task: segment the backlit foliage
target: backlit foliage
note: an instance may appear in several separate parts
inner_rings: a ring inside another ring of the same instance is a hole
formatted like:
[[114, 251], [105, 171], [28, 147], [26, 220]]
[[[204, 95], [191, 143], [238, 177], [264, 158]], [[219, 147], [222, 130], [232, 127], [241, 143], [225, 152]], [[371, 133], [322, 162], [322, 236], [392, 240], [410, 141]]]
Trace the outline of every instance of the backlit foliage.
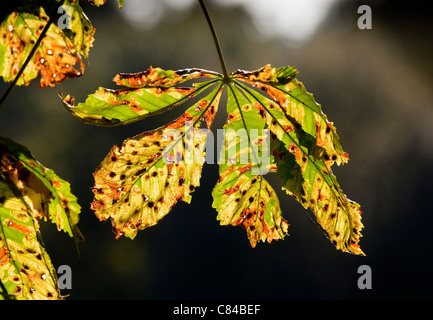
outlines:
[[[298, 72], [292, 67], [274, 68], [268, 65], [254, 72], [236, 71], [227, 80], [221, 74], [199, 69], [168, 71], [151, 67], [146, 71], [134, 74], [118, 74], [113, 81], [125, 87], [115, 90], [100, 88], [84, 102], [75, 106], [74, 98], [69, 95], [62, 99], [65, 106], [77, 119], [86, 123], [101, 126], [128, 124], [165, 111], [178, 105], [212, 87], [213, 91], [191, 107], [179, 118], [167, 125], [126, 140], [120, 148], [115, 145], [95, 172], [94, 199], [92, 207], [100, 220], [110, 219], [117, 237], [124, 235], [134, 239], [138, 231], [156, 224], [172, 209], [179, 199], [190, 203], [191, 193], [199, 184], [202, 166], [205, 158], [205, 147], [206, 134], [200, 126], [209, 129], [217, 111], [222, 89], [226, 88], [228, 95], [224, 143], [220, 155], [220, 177], [213, 191], [213, 206], [218, 212], [217, 218], [222, 225], [242, 226], [246, 229], [251, 245], [256, 246], [257, 242], [282, 239], [287, 233], [289, 224], [283, 217], [278, 198], [274, 190], [265, 178], [267, 173], [278, 175], [286, 192], [315, 214], [317, 222], [338, 250], [359, 254], [363, 253], [358, 244], [362, 227], [360, 206], [346, 197], [331, 170], [333, 164], [341, 165], [348, 161], [348, 154], [343, 151], [334, 125], [327, 118], [312, 96], [296, 78]], [[190, 79], [197, 79], [191, 88], [178, 86]], [[191, 154], [192, 149], [194, 155], [187, 165], [186, 160]], [[169, 134], [168, 129], [176, 129]]]
[[[344, 252], [363, 255], [359, 245], [362, 227], [360, 205], [346, 197], [332, 172], [331, 166], [346, 164], [349, 158], [340, 143], [334, 124], [328, 120], [321, 107], [297, 78], [297, 70], [291, 67], [277, 68], [267, 65], [253, 72], [240, 70], [227, 74], [216, 36], [213, 32], [224, 74], [197, 68], [173, 71], [150, 67], [143, 72], [115, 75], [114, 82], [122, 88], [116, 90], [99, 88], [82, 103], [75, 104], [74, 96], [58, 94], [64, 106], [73, 117], [86, 124], [107, 127], [130, 124], [179, 106], [188, 101], [189, 107], [178, 118], [165, 125], [126, 139], [120, 147], [114, 145], [94, 173], [93, 200], [91, 206], [99, 220], [110, 220], [116, 238], [123, 236], [134, 238], [140, 230], [156, 225], [181, 201], [191, 203], [194, 190], [200, 186], [202, 170], [210, 144], [213, 122], [219, 109], [223, 92], [227, 93], [227, 117], [219, 158], [219, 178], [212, 192], [213, 200], [212, 206], [221, 225], [243, 227], [253, 248], [259, 243], [283, 239], [288, 234], [289, 225], [274, 189], [266, 178], [273, 174], [280, 178], [283, 189], [305, 208], [312, 211], [319, 226], [336, 248]], [[83, 240], [78, 225], [81, 208], [71, 190], [69, 183], [38, 162], [27, 148], [9, 139], [0, 137], [0, 299], [62, 299], [55, 269], [43, 244], [39, 228], [39, 220], [50, 221], [78, 243]], [[12, 85], [26, 85], [40, 76], [39, 87], [52, 87], [68, 79], [81, 76], [85, 69], [85, 61], [93, 44], [95, 29], [80, 7], [78, 0], [23, 0], [6, 6], [13, 9], [6, 13], [0, 25], [0, 76]], [[67, 27], [59, 25], [61, 5], [69, 19]], [[199, 0], [212, 31], [213, 27], [203, 1]], [[85, 0], [96, 6], [104, 5], [107, 0]], [[122, 7], [124, 0], [118, 0], [118, 7]]]

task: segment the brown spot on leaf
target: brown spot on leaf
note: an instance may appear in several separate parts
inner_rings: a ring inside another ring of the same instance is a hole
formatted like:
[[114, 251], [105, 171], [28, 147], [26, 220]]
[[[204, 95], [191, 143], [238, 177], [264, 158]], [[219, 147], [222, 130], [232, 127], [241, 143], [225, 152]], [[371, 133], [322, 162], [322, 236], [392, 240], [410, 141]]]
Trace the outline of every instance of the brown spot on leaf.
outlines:
[[9, 254], [9, 251], [6, 245], [4, 245], [4, 246], [0, 248], [0, 267], [3, 267], [7, 262], [12, 260]]
[[237, 185], [231, 188], [225, 189], [223, 191], [225, 195], [231, 195], [229, 194], [237, 193], [239, 189], [239, 185]]
[[14, 295], [17, 296], [21, 294], [22, 292], [22, 287], [23, 286], [19, 285], [14, 289]]
[[30, 160], [29, 163], [30, 166], [35, 167], [38, 165], [32, 160]]
[[185, 180], [185, 178], [184, 177], [180, 177], [179, 180], [179, 186], [182, 186], [184, 184]]
[[282, 127], [284, 128], [283, 129], [287, 132], [289, 132], [294, 131], [294, 127], [293, 126], [286, 125]]
[[9, 219], [10, 220], [6, 220], [5, 222], [8, 227], [13, 228], [22, 233], [28, 235], [32, 235], [36, 232], [35, 231], [32, 227], [19, 224], [14, 221]]
[[62, 183], [58, 181], [54, 180], [51, 180], [51, 184], [55, 187], [59, 189], [62, 187]]

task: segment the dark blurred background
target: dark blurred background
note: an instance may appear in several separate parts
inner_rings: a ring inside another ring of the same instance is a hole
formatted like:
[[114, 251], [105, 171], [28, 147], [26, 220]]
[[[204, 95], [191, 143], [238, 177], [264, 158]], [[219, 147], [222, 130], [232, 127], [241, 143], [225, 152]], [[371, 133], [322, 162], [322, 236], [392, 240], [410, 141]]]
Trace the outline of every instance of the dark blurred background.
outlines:
[[[205, 164], [200, 187], [195, 191], [191, 205], [181, 203], [158, 225], [140, 232], [135, 239], [115, 239], [109, 222], [99, 222], [91, 211], [93, 172], [114, 144], [120, 145], [125, 139], [173, 120], [184, 110], [182, 106], [158, 116], [125, 127], [105, 128], [88, 126], [72, 118], [60, 103], [56, 93], [72, 94], [79, 103], [100, 86], [115, 88], [112, 78], [119, 72], [139, 72], [151, 66], [174, 70], [190, 67], [221, 70], [210, 33], [197, 1], [126, 0], [123, 8], [118, 10], [117, 1], [109, 0], [106, 5], [98, 8], [83, 3], [82, 7], [97, 30], [84, 75], [54, 88], [39, 89], [36, 80], [28, 87], [17, 87], [2, 108], [0, 116], [0, 136], [8, 137], [27, 146], [39, 161], [70, 182], [82, 208], [80, 228], [86, 239], [80, 246], [80, 257], [76, 252], [73, 241], [50, 224], [42, 224], [44, 241], [55, 266], [67, 264], [73, 269], [72, 290], [61, 291], [72, 299], [248, 299], [425, 299], [433, 297], [431, 207], [433, 144], [432, 126], [433, 122], [433, 21], [430, 11], [415, 1], [354, 1], [350, 0], [300, 1], [298, 7], [289, 1], [206, 1], [218, 33], [229, 71], [239, 69], [254, 70], [268, 64], [276, 67], [295, 66], [300, 71], [299, 78], [322, 106], [329, 119], [335, 123], [345, 151], [350, 155], [349, 164], [333, 169], [345, 193], [362, 206], [364, 229], [360, 244], [367, 256], [361, 257], [336, 251], [306, 211], [293, 199], [281, 192], [278, 180], [270, 179], [279, 195], [285, 219], [290, 223], [289, 236], [282, 241], [259, 245], [252, 250], [243, 229], [219, 226], [212, 204], [211, 191], [218, 178], [218, 166]], [[361, 30], [357, 27], [358, 8], [363, 3], [372, 8], [373, 29]], [[360, 290], [357, 285], [359, 265], [369, 265], [372, 271], [372, 290]], [[222, 106], [213, 128], [220, 128], [227, 117]], [[1, 95], [8, 85], [1, 83]]]

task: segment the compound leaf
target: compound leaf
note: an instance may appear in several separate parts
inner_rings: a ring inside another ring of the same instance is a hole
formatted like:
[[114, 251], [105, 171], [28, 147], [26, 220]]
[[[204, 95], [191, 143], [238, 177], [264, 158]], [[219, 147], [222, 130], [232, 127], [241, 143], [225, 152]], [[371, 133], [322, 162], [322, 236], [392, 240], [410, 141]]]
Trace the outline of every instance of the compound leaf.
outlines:
[[38, 219], [49, 220], [56, 224], [58, 229], [66, 232], [78, 242], [82, 240], [82, 236], [77, 227], [80, 209], [75, 197], [70, 191], [68, 183], [57, 176], [53, 171], [46, 168], [36, 161], [27, 149], [9, 139], [0, 138], [0, 278], [2, 286], [0, 291], [4, 298], [31, 299], [57, 299], [61, 298], [57, 283], [56, 272], [44, 247], [40, 236]]
[[77, 2], [65, 0], [62, 5], [68, 10], [65, 14], [69, 15], [69, 24], [64, 21], [65, 25], [61, 28], [51, 20], [45, 9], [46, 2], [24, 1], [24, 5], [9, 14], [0, 25], [0, 74], [6, 82], [13, 81], [29, 55], [48, 22], [49, 27], [39, 46], [18, 80], [16, 85], [27, 85], [40, 74], [40, 87], [52, 87], [67, 79], [81, 76], [85, 69], [82, 56], [87, 57], [94, 40], [94, 28]]
[[[192, 191], [198, 186], [203, 160], [187, 163], [187, 149], [195, 149], [203, 158], [206, 135], [197, 125], [204, 121], [209, 129], [214, 118], [222, 87], [227, 88], [227, 122], [224, 128], [224, 139], [218, 163], [220, 177], [213, 191], [213, 206], [218, 212], [217, 218], [222, 225], [244, 226], [252, 247], [261, 241], [271, 242], [286, 237], [289, 225], [282, 215], [282, 211], [275, 191], [263, 175], [276, 172], [281, 181], [283, 189], [305, 207], [312, 210], [320, 227], [339, 250], [356, 254], [363, 254], [358, 244], [362, 229], [360, 205], [346, 198], [331, 170], [333, 164], [341, 165], [348, 161], [348, 155], [343, 151], [334, 125], [327, 118], [314, 98], [296, 78], [298, 71], [291, 67], [274, 68], [268, 65], [254, 72], [238, 70], [227, 77], [217, 73], [200, 69], [189, 69], [174, 71], [150, 68], [144, 72], [132, 74], [118, 74], [114, 79], [115, 83], [125, 87], [118, 90], [100, 89], [88, 98], [84, 104], [73, 105], [73, 98], [69, 96], [61, 99], [70, 112], [82, 122], [107, 126], [130, 123], [161, 112], [185, 102], [217, 84], [217, 88], [190, 108], [177, 120], [156, 130], [149, 131], [125, 141], [121, 148], [114, 147], [95, 172], [94, 200], [92, 207], [101, 220], [111, 219], [116, 235], [135, 237], [137, 230], [156, 224], [181, 200], [189, 203]], [[192, 88], [182, 88], [177, 85], [203, 77], [212, 79], [194, 83]], [[166, 134], [167, 129], [175, 129], [175, 134]], [[187, 148], [190, 139], [195, 142]], [[187, 139], [191, 131], [194, 137]], [[192, 121], [191, 129], [186, 124]]]
[[[70, 184], [56, 175], [54, 171], [45, 167], [37, 161], [27, 148], [9, 139], [0, 137], [0, 154], [5, 158], [9, 159], [9, 172], [11, 169], [18, 171], [20, 180], [12, 180], [15, 184], [20, 186], [19, 191], [27, 198], [31, 199], [35, 213], [35, 218], [43, 218], [50, 221], [56, 225], [58, 230], [62, 230], [67, 233], [78, 242], [82, 240], [82, 236], [78, 228], [79, 216], [81, 208], [77, 201], [76, 196], [71, 193]], [[5, 170], [4, 162], [1, 169]]]

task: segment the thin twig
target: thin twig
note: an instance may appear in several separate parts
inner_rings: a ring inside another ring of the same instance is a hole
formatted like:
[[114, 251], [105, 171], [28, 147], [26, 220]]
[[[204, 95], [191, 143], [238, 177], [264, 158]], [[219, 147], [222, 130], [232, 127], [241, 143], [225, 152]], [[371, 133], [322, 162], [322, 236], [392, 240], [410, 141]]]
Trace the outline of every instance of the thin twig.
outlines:
[[205, 4], [203, 0], [199, 0], [200, 6], [201, 4], [202, 9], [207, 21], [212, 34], [213, 39], [217, 50], [222, 70], [224, 76], [224, 80], [227, 82], [229, 78], [223, 56], [219, 41], [214, 27], [212, 21]]

